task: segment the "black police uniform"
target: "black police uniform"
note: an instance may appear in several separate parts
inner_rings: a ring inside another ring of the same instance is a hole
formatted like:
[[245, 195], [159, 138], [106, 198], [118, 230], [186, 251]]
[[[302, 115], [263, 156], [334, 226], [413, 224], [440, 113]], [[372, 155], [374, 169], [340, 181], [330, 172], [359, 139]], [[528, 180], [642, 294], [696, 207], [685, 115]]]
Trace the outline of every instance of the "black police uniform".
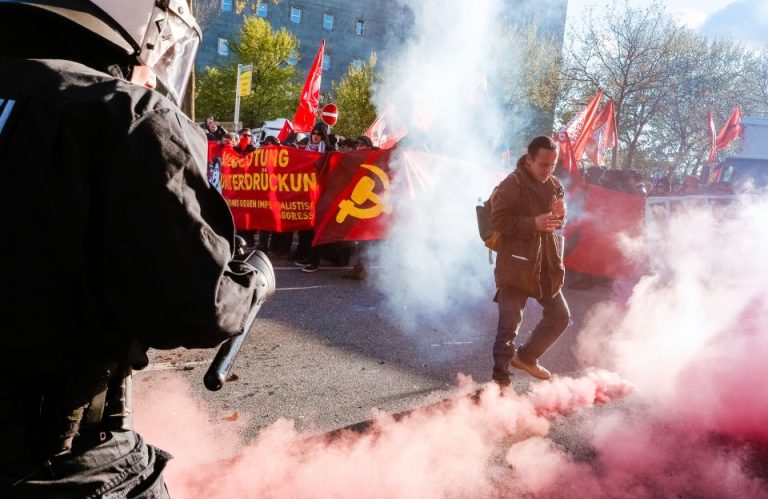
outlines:
[[3, 333], [0, 363], [0, 497], [164, 497], [166, 493], [160, 472], [170, 456], [144, 443], [130, 427], [130, 370], [147, 365], [147, 348], [207, 348], [241, 332], [255, 298], [256, 271], [246, 263], [233, 261], [234, 225], [227, 205], [205, 177], [207, 147], [203, 131], [162, 95], [72, 61], [10, 58], [7, 50], [0, 50], [0, 228], [0, 322]]

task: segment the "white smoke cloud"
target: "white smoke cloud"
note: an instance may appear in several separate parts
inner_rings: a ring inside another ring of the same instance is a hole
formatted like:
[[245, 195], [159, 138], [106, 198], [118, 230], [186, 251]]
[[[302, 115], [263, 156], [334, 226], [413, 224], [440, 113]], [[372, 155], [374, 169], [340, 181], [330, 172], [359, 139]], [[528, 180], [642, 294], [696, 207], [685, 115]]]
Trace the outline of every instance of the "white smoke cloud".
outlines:
[[[413, 37], [392, 57], [383, 63], [383, 85], [374, 92], [379, 113], [392, 109], [410, 131], [402, 152], [390, 163], [395, 175], [392, 191], [403, 193], [393, 200], [397, 219], [388, 238], [378, 244], [375, 260], [384, 270], [372, 276], [387, 297], [389, 308], [406, 329], [419, 329], [425, 320], [450, 323], [450, 331], [472, 331], [472, 324], [461, 316], [480, 302], [489, 304], [493, 291], [492, 267], [488, 265], [487, 251], [478, 237], [474, 207], [479, 198], [486, 199], [499, 179], [496, 173], [501, 170], [500, 153], [494, 149], [503, 139], [500, 134], [502, 110], [492, 88], [504, 56], [499, 51], [501, 2], [497, 0], [461, 1], [405, 1], [414, 14]], [[428, 151], [429, 157], [413, 151]]]

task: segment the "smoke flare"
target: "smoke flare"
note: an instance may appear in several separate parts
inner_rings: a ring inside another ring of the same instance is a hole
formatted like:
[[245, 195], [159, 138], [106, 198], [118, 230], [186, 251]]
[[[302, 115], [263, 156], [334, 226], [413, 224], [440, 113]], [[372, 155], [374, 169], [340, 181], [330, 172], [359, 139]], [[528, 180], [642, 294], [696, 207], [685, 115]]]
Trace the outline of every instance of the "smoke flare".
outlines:
[[[292, 422], [281, 420], [262, 430], [256, 439], [240, 449], [232, 445], [234, 431], [230, 432], [228, 445], [222, 445], [220, 424], [208, 424], [203, 409], [179, 398], [190, 394], [174, 381], [174, 399], [153, 391], [143, 392], [137, 425], [149, 440], [173, 452], [181, 449], [180, 457], [169, 465], [166, 480], [174, 497], [442, 497], [446, 496], [473, 497], [492, 496], [503, 482], [505, 469], [493, 460], [505, 442], [547, 435], [553, 418], [626, 396], [633, 388], [614, 373], [594, 369], [580, 378], [559, 378], [537, 384], [530, 394], [520, 396], [510, 390], [501, 392], [495, 384], [487, 385], [475, 396], [473, 380], [464, 376], [460, 380], [461, 392], [457, 398], [437, 405], [416, 409], [399, 417], [377, 413], [369, 428], [362, 432], [344, 430], [330, 437], [297, 431]], [[158, 416], [172, 410], [176, 418], [172, 427], [165, 427], [171, 419]], [[150, 414], [143, 406], [154, 408]]]

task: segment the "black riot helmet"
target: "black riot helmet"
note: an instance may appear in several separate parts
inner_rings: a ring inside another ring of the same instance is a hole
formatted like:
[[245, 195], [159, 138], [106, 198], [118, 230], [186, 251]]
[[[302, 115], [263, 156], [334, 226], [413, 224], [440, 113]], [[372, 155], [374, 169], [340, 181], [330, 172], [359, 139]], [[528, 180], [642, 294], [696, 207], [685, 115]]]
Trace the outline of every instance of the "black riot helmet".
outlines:
[[[14, 54], [20, 53], [33, 57], [55, 57], [67, 48], [71, 57], [101, 70], [110, 65], [129, 68], [135, 65], [148, 66], [168, 91], [169, 97], [177, 103], [181, 101], [202, 36], [201, 31], [184, 0], [0, 0], [0, 43], [6, 44], [4, 51]], [[26, 36], [12, 44], [14, 27], [35, 33], [33, 37]]]

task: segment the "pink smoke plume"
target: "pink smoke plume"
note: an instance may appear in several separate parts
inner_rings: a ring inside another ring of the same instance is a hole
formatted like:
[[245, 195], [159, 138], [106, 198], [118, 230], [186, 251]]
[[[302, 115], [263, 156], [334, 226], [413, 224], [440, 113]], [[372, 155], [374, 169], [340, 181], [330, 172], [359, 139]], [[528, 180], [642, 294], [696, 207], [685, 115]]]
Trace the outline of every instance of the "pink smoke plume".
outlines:
[[488, 385], [475, 397], [471, 378], [460, 379], [462, 393], [454, 399], [435, 406], [417, 409], [397, 419], [382, 413], [376, 415], [370, 427], [362, 433], [346, 430], [332, 437], [297, 432], [292, 422], [281, 420], [263, 430], [255, 440], [240, 449], [234, 444], [236, 431], [223, 432], [229, 436], [221, 442], [222, 432], [216, 429], [227, 423], [211, 424], [204, 409], [192, 400], [189, 389], [178, 380], [163, 385], [167, 388], [172, 385], [174, 396], [168, 399], [168, 390], [141, 392], [137, 427], [149, 441], [180, 456], [167, 467], [166, 480], [173, 496], [178, 498], [281, 497], [493, 497], [500, 488], [507, 488], [498, 472], [498, 452], [504, 443], [547, 434], [553, 418], [625, 396], [632, 387], [614, 373], [594, 369], [578, 379], [564, 377], [537, 384], [528, 395], [520, 396], [510, 390], [500, 391], [496, 385]]
[[[765, 459], [768, 454], [768, 398], [760, 385], [768, 372], [768, 246], [767, 201], [754, 198], [722, 211], [682, 211], [658, 225], [645, 241], [626, 241], [629, 252], [639, 244], [649, 244], [653, 251], [653, 271], [613, 299], [594, 307], [578, 335], [577, 355], [584, 366], [599, 366], [616, 372], [588, 370], [586, 376], [533, 384], [529, 393], [521, 396], [489, 386], [473, 398], [469, 380], [461, 382], [462, 395], [442, 405], [416, 410], [398, 419], [380, 413], [365, 433], [345, 431], [330, 438], [297, 431], [290, 421], [277, 421], [247, 444], [240, 443], [238, 428], [230, 423], [211, 424], [205, 409], [194, 403], [184, 387], [174, 387], [177, 400], [168, 400], [167, 391], [143, 393], [137, 425], [150, 441], [178, 455], [165, 476], [174, 497], [518, 497], [722, 497], [745, 498], [768, 497]], [[569, 439], [575, 434], [583, 441], [567, 443], [567, 448], [548, 435], [553, 419], [568, 415]], [[599, 410], [572, 412], [627, 395], [632, 386], [633, 397]]]
[[728, 208], [703, 209], [701, 205], [677, 213], [649, 228], [647, 241], [627, 241], [629, 250], [638, 243], [651, 245], [655, 270], [640, 280], [625, 301], [611, 301], [594, 308], [585, 328], [579, 334], [578, 354], [584, 365], [598, 365], [614, 370], [637, 386], [636, 398], [640, 403], [625, 414], [590, 421], [595, 460], [590, 466], [601, 473], [588, 472], [583, 464], [576, 463], [544, 441], [522, 443], [510, 452], [510, 459], [525, 463], [533, 448], [558, 457], [557, 476], [529, 486], [529, 490], [544, 496], [563, 496], [558, 490], [577, 487], [586, 495], [652, 497], [696, 496], [701, 497], [768, 497], [765, 456], [768, 445], [768, 397], [759, 384], [768, 374], [768, 277], [768, 228], [765, 223], [768, 204], [764, 198], [754, 197], [734, 201]]

